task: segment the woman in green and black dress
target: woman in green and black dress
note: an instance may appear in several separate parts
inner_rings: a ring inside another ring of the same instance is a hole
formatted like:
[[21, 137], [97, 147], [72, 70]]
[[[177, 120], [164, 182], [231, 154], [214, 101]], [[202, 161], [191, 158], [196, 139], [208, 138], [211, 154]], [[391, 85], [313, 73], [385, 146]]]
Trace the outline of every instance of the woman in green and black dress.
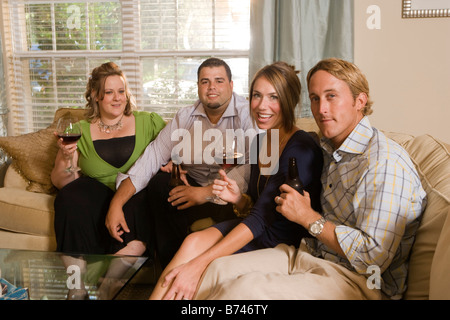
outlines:
[[[124, 207], [125, 219], [129, 230], [124, 230], [121, 236], [122, 242], [113, 239], [105, 226], [105, 219], [110, 203], [115, 191], [115, 182], [118, 172], [125, 173], [141, 155], [147, 146], [158, 134], [166, 123], [158, 114], [136, 111], [133, 97], [129, 90], [125, 75], [116, 64], [109, 62], [94, 69], [88, 82], [85, 95], [87, 102], [86, 120], [80, 121], [82, 128], [82, 136], [77, 143], [63, 144], [61, 138], [57, 141], [59, 148], [52, 174], [52, 182], [59, 190], [55, 202], [55, 231], [58, 251], [68, 253], [78, 253], [101, 254], [113, 253], [140, 256], [152, 245], [151, 224], [146, 198], [145, 189], [132, 197]], [[81, 168], [81, 172], [67, 172], [66, 168], [72, 156], [74, 164]]]

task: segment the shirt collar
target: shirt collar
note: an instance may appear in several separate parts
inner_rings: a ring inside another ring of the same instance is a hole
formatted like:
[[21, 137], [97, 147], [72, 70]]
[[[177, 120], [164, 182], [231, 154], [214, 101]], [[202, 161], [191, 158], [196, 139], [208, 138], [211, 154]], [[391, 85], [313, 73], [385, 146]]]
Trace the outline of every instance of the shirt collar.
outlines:
[[337, 150], [333, 150], [332, 144], [330, 140], [322, 137], [321, 144], [322, 148], [329, 154], [333, 156], [336, 161], [341, 161], [343, 153], [358, 154], [362, 154], [365, 150], [369, 142], [373, 135], [373, 129], [367, 116], [364, 116], [354, 129], [345, 140]]
[[[238, 111], [236, 109], [235, 104], [236, 106], [235, 99], [235, 95], [233, 92], [231, 99], [227, 108], [222, 116], [222, 118], [229, 117], [233, 117], [238, 115]], [[203, 105], [200, 100], [198, 100], [195, 105], [197, 106], [192, 114], [192, 116], [198, 116], [207, 117], [206, 112]]]

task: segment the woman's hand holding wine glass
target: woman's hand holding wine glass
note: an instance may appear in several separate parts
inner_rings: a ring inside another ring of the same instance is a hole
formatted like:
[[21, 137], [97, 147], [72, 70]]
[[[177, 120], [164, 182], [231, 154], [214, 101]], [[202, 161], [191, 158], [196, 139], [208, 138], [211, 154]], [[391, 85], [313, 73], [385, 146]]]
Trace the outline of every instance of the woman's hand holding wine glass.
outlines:
[[221, 178], [214, 180], [213, 189], [213, 193], [218, 197], [224, 201], [235, 204], [239, 201], [242, 195], [240, 189], [235, 180], [231, 179], [227, 175], [224, 169], [218, 171]]
[[[219, 172], [219, 177], [228, 179], [228, 181], [233, 181], [233, 185], [237, 188], [234, 192], [240, 196], [240, 191], [235, 181], [227, 178], [226, 173], [236, 166], [240, 164], [243, 159], [243, 153], [238, 152], [238, 145], [237, 140], [238, 139], [234, 138], [231, 145], [226, 145], [222, 147], [222, 151], [214, 155], [214, 158], [217, 164], [219, 164], [222, 168]], [[221, 183], [215, 179], [213, 187], [213, 191], [214, 197], [209, 198], [208, 200], [214, 203], [222, 205], [227, 205], [228, 201], [218, 194], [218, 187], [221, 186], [215, 182]], [[224, 173], [222, 175], [221, 171]], [[228, 202], [233, 202], [232, 200]]]
[[56, 133], [59, 139], [58, 144], [61, 149], [63, 153], [70, 161], [70, 166], [66, 168], [66, 172], [76, 172], [80, 170], [79, 166], [74, 166], [73, 161], [73, 155], [77, 148], [77, 141], [81, 138], [82, 131], [80, 123], [75, 119], [69, 116], [66, 116], [59, 119], [57, 126]]

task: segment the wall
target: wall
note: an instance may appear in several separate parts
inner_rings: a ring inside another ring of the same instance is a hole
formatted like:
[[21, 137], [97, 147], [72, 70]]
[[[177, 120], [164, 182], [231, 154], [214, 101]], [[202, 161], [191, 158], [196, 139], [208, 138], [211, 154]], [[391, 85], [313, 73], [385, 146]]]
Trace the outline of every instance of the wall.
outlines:
[[[450, 144], [450, 18], [437, 18], [403, 19], [401, 15], [402, 11], [402, 0], [355, 0], [355, 62], [367, 76], [374, 102], [374, 112], [370, 117], [372, 125], [383, 130], [409, 133], [415, 135], [428, 133]], [[373, 4], [380, 8], [380, 29], [369, 29], [366, 21], [373, 22], [372, 18], [376, 17], [375, 12], [367, 13], [367, 9]]]

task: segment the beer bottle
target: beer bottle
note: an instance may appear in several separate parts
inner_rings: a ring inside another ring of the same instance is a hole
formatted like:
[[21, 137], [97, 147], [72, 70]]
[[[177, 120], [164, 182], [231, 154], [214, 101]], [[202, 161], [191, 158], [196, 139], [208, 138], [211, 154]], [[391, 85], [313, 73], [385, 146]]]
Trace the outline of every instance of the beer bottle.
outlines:
[[288, 172], [288, 176], [285, 182], [287, 184], [298, 191], [299, 193], [303, 195], [303, 191], [304, 187], [300, 179], [298, 171], [296, 159], [295, 157], [290, 157], [292, 158], [289, 158]]
[[184, 183], [181, 179], [180, 176], [180, 172], [181, 168], [180, 164], [176, 164], [175, 161], [172, 165], [171, 177], [169, 182], [169, 186], [172, 188], [175, 188], [173, 187], [184, 185]]

